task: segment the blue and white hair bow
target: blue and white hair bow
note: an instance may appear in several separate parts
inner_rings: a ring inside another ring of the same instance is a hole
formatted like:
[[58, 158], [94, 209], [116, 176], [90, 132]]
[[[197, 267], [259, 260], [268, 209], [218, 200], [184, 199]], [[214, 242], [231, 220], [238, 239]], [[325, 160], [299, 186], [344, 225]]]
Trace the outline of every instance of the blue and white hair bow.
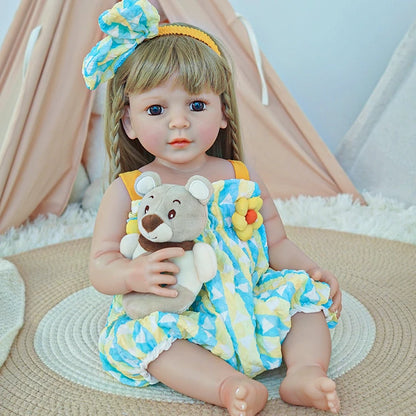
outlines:
[[112, 78], [117, 70], [138, 45], [145, 40], [152, 38], [158, 35], [160, 17], [156, 9], [146, 0], [123, 0], [114, 5], [111, 9], [106, 11], [99, 16], [99, 25], [102, 31], [108, 35], [96, 45], [84, 59], [82, 70], [86, 85], [90, 90], [94, 90], [99, 84]]

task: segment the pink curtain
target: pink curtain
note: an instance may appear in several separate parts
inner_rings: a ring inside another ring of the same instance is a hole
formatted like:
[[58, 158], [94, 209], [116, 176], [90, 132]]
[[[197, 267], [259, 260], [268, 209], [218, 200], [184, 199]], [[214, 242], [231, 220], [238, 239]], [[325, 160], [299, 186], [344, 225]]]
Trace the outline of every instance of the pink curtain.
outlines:
[[361, 197], [337, 161], [309, 122], [266, 59], [262, 56], [263, 67], [269, 96], [269, 106], [263, 106], [261, 99], [261, 83], [246, 28], [236, 15], [228, 1], [222, 0], [197, 1], [192, 0], [158, 0], [170, 21], [179, 21], [196, 25], [216, 35], [227, 47], [233, 59], [236, 74], [237, 92], [242, 127], [245, 158], [250, 160], [265, 181], [273, 197], [286, 198], [299, 195], [332, 196], [341, 193], [348, 193], [363, 202]]
[[[12, 226], [18, 226], [27, 219], [41, 213], [61, 214], [66, 206], [81, 158], [88, 127], [90, 111], [94, 95], [86, 89], [81, 73], [82, 59], [90, 49], [102, 37], [96, 22], [100, 13], [114, 4], [113, 0], [22, 0], [0, 52], [0, 233]], [[40, 32], [35, 42], [24, 74], [23, 65], [30, 35], [35, 28], [40, 26]]]

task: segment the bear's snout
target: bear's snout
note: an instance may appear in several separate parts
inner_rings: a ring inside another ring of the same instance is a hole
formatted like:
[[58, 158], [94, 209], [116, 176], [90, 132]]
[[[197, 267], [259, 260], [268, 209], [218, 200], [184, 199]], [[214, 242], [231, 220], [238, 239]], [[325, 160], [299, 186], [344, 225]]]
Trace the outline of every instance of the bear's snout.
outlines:
[[141, 221], [143, 228], [149, 233], [153, 231], [160, 225], [164, 222], [163, 221], [158, 215], [154, 214], [150, 214], [148, 215], [143, 217]]

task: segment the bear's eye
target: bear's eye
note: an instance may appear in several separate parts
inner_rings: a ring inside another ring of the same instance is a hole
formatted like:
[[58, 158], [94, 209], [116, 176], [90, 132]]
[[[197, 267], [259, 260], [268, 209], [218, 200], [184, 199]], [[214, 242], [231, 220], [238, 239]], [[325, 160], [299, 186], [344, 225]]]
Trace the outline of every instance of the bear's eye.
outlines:
[[173, 219], [176, 215], [176, 211], [172, 209], [172, 210], [169, 211], [168, 216], [169, 219]]
[[148, 212], [150, 208], [149, 205], [146, 205], [145, 209], [144, 210], [144, 214], [148, 214], [146, 213]]

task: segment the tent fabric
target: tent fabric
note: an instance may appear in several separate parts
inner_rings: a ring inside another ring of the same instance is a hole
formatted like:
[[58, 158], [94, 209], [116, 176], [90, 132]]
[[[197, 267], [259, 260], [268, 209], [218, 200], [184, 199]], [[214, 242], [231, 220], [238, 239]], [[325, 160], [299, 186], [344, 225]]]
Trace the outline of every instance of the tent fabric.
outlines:
[[[55, 0], [22, 0], [0, 53], [0, 233], [40, 214], [52, 213], [60, 215], [66, 207], [83, 152], [94, 94], [85, 89], [80, 70], [83, 57], [101, 37], [97, 23], [98, 14], [115, 4], [114, 0], [73, 1]], [[229, 3], [223, 0], [198, 1], [194, 0], [159, 0], [160, 5], [169, 20], [194, 24], [216, 35], [228, 48], [234, 61], [245, 157], [255, 168], [267, 183], [273, 198], [288, 198], [302, 194], [309, 195], [331, 196], [340, 193], [348, 193], [361, 200], [360, 195], [336, 160], [297, 105], [273, 69], [263, 56], [263, 66], [269, 94], [269, 106], [263, 106], [261, 102], [261, 83], [247, 31]], [[32, 51], [26, 73], [22, 75], [22, 67], [30, 33], [40, 25], [40, 33]]]
[[416, 77], [416, 19], [397, 47], [376, 87], [354, 123], [341, 141], [336, 154], [341, 165], [349, 175], [357, 188], [398, 200], [409, 206], [416, 205], [416, 152], [415, 137]]
[[[87, 2], [58, 0], [22, 0], [0, 52], [0, 122], [0, 233], [12, 226], [18, 226], [30, 217], [48, 213], [60, 214], [66, 206], [75, 179], [88, 129], [89, 117], [93, 96], [86, 88], [81, 73], [81, 63], [91, 45], [98, 41], [102, 35], [97, 25], [83, 22], [96, 22], [103, 9], [111, 7], [114, 1], [96, 0]], [[32, 30], [40, 26], [40, 33], [34, 45], [24, 75], [23, 68], [28, 42]]]

